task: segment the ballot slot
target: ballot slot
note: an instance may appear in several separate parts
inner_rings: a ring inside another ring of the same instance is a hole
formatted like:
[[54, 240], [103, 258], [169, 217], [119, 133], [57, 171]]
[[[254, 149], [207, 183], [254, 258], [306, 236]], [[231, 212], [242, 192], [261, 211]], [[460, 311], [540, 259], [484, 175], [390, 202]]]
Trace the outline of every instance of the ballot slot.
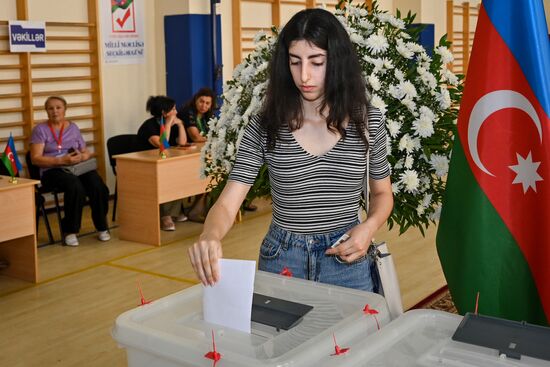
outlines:
[[509, 358], [519, 359], [523, 356], [527, 356], [544, 360], [550, 361], [550, 328], [531, 324], [524, 322], [520, 322], [483, 315], [467, 313], [452, 337], [453, 340], [474, 345], [495, 349], [499, 352], [499, 355], [505, 355]]
[[300, 323], [305, 315], [313, 309], [313, 306], [286, 300], [257, 293], [253, 293], [251, 321], [255, 323], [269, 326], [275, 328], [276, 331], [284, 330], [288, 330]]

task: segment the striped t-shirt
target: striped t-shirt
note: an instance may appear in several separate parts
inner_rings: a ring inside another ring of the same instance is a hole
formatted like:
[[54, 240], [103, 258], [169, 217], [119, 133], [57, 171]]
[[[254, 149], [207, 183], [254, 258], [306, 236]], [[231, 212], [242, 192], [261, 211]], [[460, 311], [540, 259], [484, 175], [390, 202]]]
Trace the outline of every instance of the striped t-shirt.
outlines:
[[[365, 144], [352, 124], [348, 124], [345, 138], [341, 138], [331, 150], [321, 155], [313, 155], [304, 150], [295, 139], [288, 127], [281, 127], [275, 147], [272, 151], [267, 151], [267, 134], [260, 124], [260, 120], [256, 116], [246, 127], [229, 180], [235, 181], [248, 185], [252, 185], [263, 163], [267, 163], [273, 204], [273, 223], [291, 232], [306, 234], [328, 233], [344, 227], [357, 220], [366, 166]], [[373, 179], [382, 179], [389, 176], [390, 172], [386, 154], [386, 132], [381, 114], [378, 109], [369, 108], [368, 113], [369, 151], [369, 176]]]

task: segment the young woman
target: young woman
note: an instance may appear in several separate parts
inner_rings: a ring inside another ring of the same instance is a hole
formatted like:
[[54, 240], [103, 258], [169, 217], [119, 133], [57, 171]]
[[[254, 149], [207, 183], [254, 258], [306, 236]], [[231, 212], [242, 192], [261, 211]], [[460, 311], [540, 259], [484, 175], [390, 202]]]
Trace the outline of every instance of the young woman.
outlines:
[[[255, 179], [258, 170], [264, 162], [268, 164], [273, 202], [273, 217], [271, 226], [260, 248], [259, 269], [279, 273], [286, 267], [297, 277], [364, 290], [373, 290], [373, 283], [370, 275], [371, 261], [366, 253], [374, 234], [390, 215], [393, 204], [389, 167], [386, 155], [386, 135], [383, 120], [379, 111], [369, 105], [359, 63], [348, 35], [337, 19], [327, 11], [319, 9], [308, 9], [294, 15], [280, 33], [270, 65], [269, 83], [262, 113], [247, 125], [229, 180], [220, 197], [210, 211], [199, 239], [188, 251], [192, 266], [203, 284], [212, 286], [220, 277], [218, 259], [222, 257], [221, 241], [231, 227], [238, 209]], [[369, 159], [370, 204], [367, 219], [359, 224], [358, 213], [368, 155]], [[345, 233], [350, 238], [335, 248], [330, 247]]]
[[209, 88], [202, 88], [179, 110], [177, 115], [183, 122], [190, 140], [194, 142], [205, 142], [208, 131], [208, 120], [212, 117], [215, 106], [215, 96], [213, 91]]
[[[145, 121], [140, 127], [138, 131], [138, 136], [144, 144], [148, 144], [153, 148], [159, 148], [161, 143], [160, 140], [160, 129], [161, 117], [164, 121], [164, 127], [168, 141], [171, 146], [183, 145], [187, 143], [187, 137], [185, 129], [181, 120], [176, 117], [177, 113], [174, 100], [165, 96], [150, 96], [146, 105], [146, 110], [151, 113], [152, 117]], [[182, 222], [188, 219], [182, 212], [182, 200], [175, 200], [175, 201], [164, 203], [160, 205], [160, 226], [162, 230], [169, 231], [175, 231], [175, 227], [174, 220]]]
[[64, 193], [64, 217], [62, 221], [62, 227], [65, 235], [64, 244], [71, 246], [79, 246], [77, 235], [80, 229], [83, 207], [88, 196], [91, 209], [93, 223], [98, 232], [99, 240], [104, 241], [110, 240], [107, 221], [109, 190], [96, 170], [76, 176], [63, 170], [62, 166], [73, 165], [89, 159], [91, 155], [77, 125], [67, 120], [65, 116], [67, 108], [67, 101], [62, 96], [49, 96], [45, 102], [45, 108], [48, 116], [48, 120], [39, 124], [34, 127], [31, 138], [31, 159], [33, 164], [40, 167], [41, 181], [45, 188], [50, 189], [54, 188]]

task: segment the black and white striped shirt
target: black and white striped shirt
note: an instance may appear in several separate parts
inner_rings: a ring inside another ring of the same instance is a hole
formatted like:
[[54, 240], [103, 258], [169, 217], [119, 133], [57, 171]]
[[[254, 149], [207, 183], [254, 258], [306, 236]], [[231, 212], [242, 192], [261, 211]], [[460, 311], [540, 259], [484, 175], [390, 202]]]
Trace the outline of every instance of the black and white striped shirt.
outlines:
[[[327, 233], [337, 230], [355, 221], [357, 218], [366, 166], [365, 145], [354, 126], [348, 125], [345, 138], [339, 140], [331, 150], [324, 154], [316, 156], [309, 153], [300, 146], [287, 127], [282, 127], [275, 147], [272, 151], [267, 150], [267, 135], [256, 116], [247, 125], [237, 153], [236, 162], [228, 179], [252, 186], [262, 164], [266, 163], [268, 167], [273, 205], [273, 223], [291, 232], [306, 234]], [[381, 114], [378, 109], [368, 108], [369, 152], [369, 176], [373, 179], [382, 179], [389, 176], [390, 172], [386, 152], [386, 132]]]

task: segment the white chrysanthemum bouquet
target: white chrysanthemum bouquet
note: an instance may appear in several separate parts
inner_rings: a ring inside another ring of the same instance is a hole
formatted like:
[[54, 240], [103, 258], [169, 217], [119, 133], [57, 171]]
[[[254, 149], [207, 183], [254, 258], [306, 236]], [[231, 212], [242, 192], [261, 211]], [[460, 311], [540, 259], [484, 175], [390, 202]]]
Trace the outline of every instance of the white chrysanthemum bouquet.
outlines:
[[[411, 25], [414, 18], [410, 13], [404, 18], [379, 10], [375, 3], [370, 13], [364, 5], [352, 5], [353, 0], [343, 0], [335, 13], [348, 32], [360, 59], [372, 105], [380, 109], [385, 116], [388, 135], [388, 157], [392, 170], [391, 177], [395, 203], [393, 212], [389, 220], [390, 227], [397, 223], [402, 233], [412, 226], [422, 231], [438, 218], [444, 191], [457, 114], [457, 106], [462, 94], [461, 78], [453, 74], [447, 66], [453, 59], [446, 40], [442, 38], [431, 57], [424, 48], [415, 42], [421, 29]], [[233, 79], [226, 83], [222, 97], [223, 103], [219, 118], [210, 119], [208, 141], [202, 152], [203, 170], [210, 179], [214, 198], [220, 193], [229, 175], [244, 128], [252, 115], [259, 113], [267, 84], [267, 69], [276, 37], [261, 33], [255, 37], [256, 49], [233, 71]], [[263, 166], [247, 198], [271, 195], [267, 171]]]

